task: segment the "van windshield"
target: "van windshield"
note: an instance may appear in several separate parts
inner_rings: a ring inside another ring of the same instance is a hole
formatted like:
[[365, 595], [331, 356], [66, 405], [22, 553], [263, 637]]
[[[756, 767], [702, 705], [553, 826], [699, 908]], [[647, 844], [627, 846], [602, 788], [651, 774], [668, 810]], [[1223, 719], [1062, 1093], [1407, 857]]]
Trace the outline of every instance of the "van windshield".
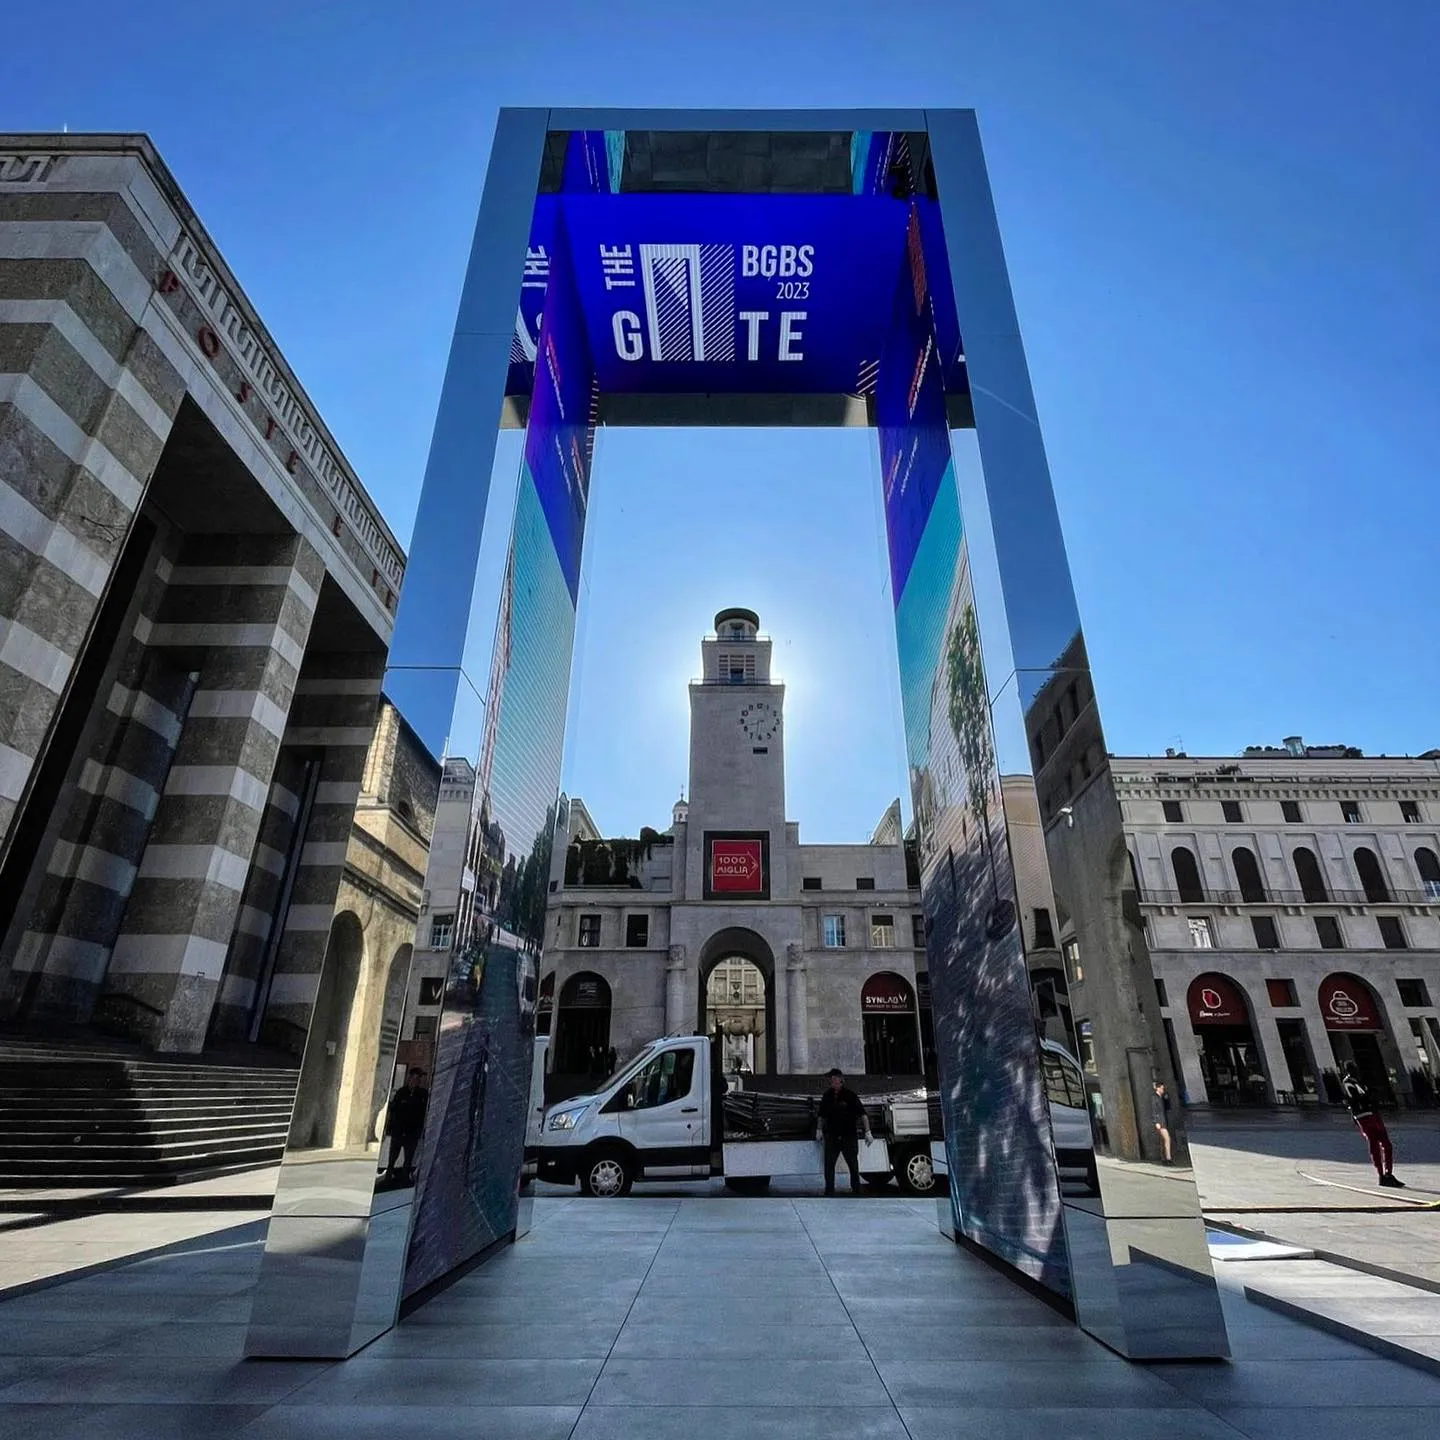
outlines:
[[634, 1074], [653, 1053], [661, 1042], [657, 1040], [646, 1043], [633, 1057], [617, 1067], [615, 1073], [603, 1088], [607, 1091], [617, 1089], [629, 1081]]

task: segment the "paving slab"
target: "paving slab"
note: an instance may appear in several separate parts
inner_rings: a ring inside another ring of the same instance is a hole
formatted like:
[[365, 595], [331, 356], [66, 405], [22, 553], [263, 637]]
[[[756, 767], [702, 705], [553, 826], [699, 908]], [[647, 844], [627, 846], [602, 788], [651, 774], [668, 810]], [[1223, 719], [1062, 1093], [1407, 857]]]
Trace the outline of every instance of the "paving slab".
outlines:
[[[200, 1245], [0, 1303], [0, 1430], [8, 1439], [203, 1435], [206, 1440], [364, 1440], [395, 1435], [600, 1440], [618, 1436], [837, 1437], [878, 1440], [951, 1436], [1153, 1440], [1325, 1440], [1332, 1435], [1433, 1436], [1440, 1380], [1246, 1300], [1245, 1285], [1302, 1262], [1259, 1260], [1217, 1267], [1236, 1357], [1233, 1363], [1133, 1366], [1102, 1347], [1041, 1299], [939, 1236], [933, 1207], [890, 1196], [850, 1207], [801, 1196], [750, 1200], [713, 1196], [587, 1201], [563, 1196], [538, 1202], [532, 1235], [455, 1284], [349, 1362], [250, 1362], [237, 1359], [261, 1243]], [[1350, 1303], [1362, 1307], [1385, 1304], [1385, 1294], [1351, 1292]]]

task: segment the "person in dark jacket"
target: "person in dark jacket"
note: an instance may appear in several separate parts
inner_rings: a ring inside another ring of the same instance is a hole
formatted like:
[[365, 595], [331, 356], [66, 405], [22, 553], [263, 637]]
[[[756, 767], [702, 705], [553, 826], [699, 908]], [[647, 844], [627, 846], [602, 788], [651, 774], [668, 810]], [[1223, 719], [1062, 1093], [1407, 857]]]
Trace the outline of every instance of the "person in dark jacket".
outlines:
[[1151, 1112], [1152, 1124], [1160, 1139], [1163, 1153], [1163, 1164], [1172, 1164], [1172, 1141], [1169, 1116], [1171, 1100], [1164, 1083], [1157, 1079], [1153, 1084], [1153, 1091], [1151, 1099]]
[[[388, 1107], [386, 1130], [391, 1142], [389, 1161], [385, 1174], [386, 1179], [402, 1178], [407, 1181], [413, 1179], [414, 1164], [428, 1106], [429, 1093], [422, 1083], [424, 1072], [418, 1067], [412, 1067], [408, 1072], [405, 1085], [396, 1091]], [[406, 1163], [401, 1167], [398, 1159], [403, 1152]]]
[[835, 1194], [835, 1171], [837, 1159], [843, 1155], [849, 1170], [852, 1193], [859, 1190], [858, 1147], [857, 1128], [863, 1127], [866, 1140], [870, 1138], [870, 1122], [862, 1102], [857, 1094], [844, 1085], [843, 1072], [837, 1067], [829, 1072], [828, 1087], [819, 1104], [819, 1123], [824, 1146], [825, 1195]]
[[1379, 1113], [1369, 1090], [1362, 1081], [1354, 1061], [1346, 1061], [1341, 1070], [1341, 1085], [1345, 1101], [1356, 1124], [1367, 1141], [1380, 1186], [1391, 1188], [1406, 1188], [1393, 1174], [1393, 1150], [1385, 1123]]

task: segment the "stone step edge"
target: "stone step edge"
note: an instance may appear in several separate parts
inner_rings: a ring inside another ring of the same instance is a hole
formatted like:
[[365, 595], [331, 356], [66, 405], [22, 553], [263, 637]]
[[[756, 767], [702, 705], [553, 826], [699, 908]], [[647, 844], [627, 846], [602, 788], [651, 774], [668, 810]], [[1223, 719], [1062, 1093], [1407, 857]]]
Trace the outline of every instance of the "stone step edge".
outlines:
[[[1297, 1247], [1309, 1249], [1309, 1257], [1342, 1268], [1366, 1274], [1414, 1289], [1440, 1295], [1440, 1281], [1412, 1275], [1374, 1263], [1321, 1248]], [[1207, 1227], [1255, 1240], [1285, 1245], [1294, 1244], [1267, 1232], [1218, 1221], [1207, 1216], [1205, 1220]]]
[[1382, 1336], [1343, 1321], [1332, 1315], [1312, 1309], [1295, 1299], [1282, 1297], [1253, 1285], [1245, 1285], [1244, 1294], [1250, 1302], [1361, 1346], [1395, 1361], [1440, 1376], [1440, 1358], [1406, 1346], [1398, 1339]]

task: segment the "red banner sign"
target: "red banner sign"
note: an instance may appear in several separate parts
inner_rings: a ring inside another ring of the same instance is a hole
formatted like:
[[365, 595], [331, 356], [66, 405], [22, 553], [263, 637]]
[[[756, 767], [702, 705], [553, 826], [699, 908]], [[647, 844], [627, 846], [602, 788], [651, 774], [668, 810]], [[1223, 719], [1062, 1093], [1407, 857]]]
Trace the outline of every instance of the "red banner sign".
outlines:
[[890, 973], [880, 973], [872, 976], [866, 981], [862, 990], [862, 1014], [886, 1014], [911, 1013], [914, 1008], [913, 994], [909, 985], [903, 977]]
[[1330, 1031], [1372, 1032], [1381, 1031], [1381, 1022], [1372, 996], [1367, 986], [1354, 976], [1339, 974], [1327, 977], [1319, 986], [1319, 1002], [1326, 1029]]
[[717, 839], [712, 842], [710, 884], [711, 891], [717, 893], [762, 894], [764, 889], [762, 841], [758, 839], [728, 840]]
[[1207, 974], [1199, 977], [1189, 987], [1187, 998], [1192, 1023], [1196, 1025], [1242, 1025], [1250, 1023], [1244, 999], [1233, 982], [1223, 975]]

